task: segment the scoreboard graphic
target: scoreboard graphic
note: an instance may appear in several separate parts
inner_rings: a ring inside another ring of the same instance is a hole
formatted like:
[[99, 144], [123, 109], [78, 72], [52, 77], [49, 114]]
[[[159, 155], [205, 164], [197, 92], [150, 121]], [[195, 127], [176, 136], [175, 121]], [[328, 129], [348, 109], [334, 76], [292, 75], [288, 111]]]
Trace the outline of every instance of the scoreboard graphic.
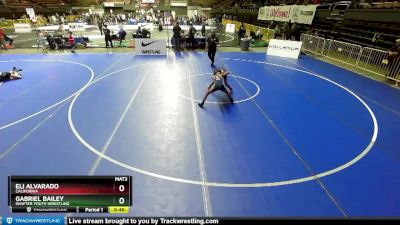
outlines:
[[59, 213], [65, 212], [84, 213], [128, 213], [132, 203], [132, 177], [130, 176], [32, 176], [8, 176], [9, 197], [8, 204], [12, 212], [37, 213], [43, 212], [44, 213], [54, 212]]

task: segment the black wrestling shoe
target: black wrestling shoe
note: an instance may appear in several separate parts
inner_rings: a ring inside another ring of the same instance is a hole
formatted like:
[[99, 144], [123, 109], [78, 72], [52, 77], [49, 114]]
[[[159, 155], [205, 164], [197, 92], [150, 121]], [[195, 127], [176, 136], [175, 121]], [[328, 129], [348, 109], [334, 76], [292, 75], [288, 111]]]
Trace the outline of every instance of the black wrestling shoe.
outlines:
[[234, 102], [233, 97], [231, 100], [230, 98], [230, 103], [233, 104], [234, 104]]
[[202, 108], [203, 108], [204, 104], [205, 103], [198, 103], [198, 106]]

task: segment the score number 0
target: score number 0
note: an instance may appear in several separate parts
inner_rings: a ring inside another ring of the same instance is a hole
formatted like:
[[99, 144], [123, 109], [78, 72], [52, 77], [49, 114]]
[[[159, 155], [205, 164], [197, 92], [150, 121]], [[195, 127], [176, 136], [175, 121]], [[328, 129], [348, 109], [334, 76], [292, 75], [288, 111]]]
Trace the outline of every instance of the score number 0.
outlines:
[[[124, 192], [125, 190], [125, 186], [123, 185], [119, 185], [118, 189], [120, 192]], [[120, 197], [118, 201], [119, 201], [119, 204], [123, 205], [125, 203], [125, 199], [122, 197]]]

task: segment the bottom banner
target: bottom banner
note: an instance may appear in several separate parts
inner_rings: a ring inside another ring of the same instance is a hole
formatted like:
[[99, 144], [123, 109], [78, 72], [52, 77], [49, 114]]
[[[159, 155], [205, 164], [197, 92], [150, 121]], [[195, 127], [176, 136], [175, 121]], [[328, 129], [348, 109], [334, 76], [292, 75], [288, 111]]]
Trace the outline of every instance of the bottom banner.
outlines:
[[304, 218], [241, 218], [237, 217], [229, 218], [221, 218], [199, 217], [111, 217], [107, 218], [97, 217], [70, 217], [66, 218], [66, 225], [74, 225], [81, 224], [89, 225], [93, 224], [112, 225], [157, 225], [180, 224], [192, 224], [209, 225], [216, 224], [230, 224], [234, 223], [243, 224], [257, 224], [264, 225], [267, 223], [281, 223], [286, 224], [292, 222], [298, 224], [298, 222], [305, 222], [308, 224], [321, 224], [321, 222], [326, 222], [333, 221], [338, 223], [343, 222], [346, 224], [357, 223], [364, 225], [369, 222], [378, 223], [376, 222], [383, 223], [387, 222], [396, 224], [400, 221], [397, 219], [386, 219], [388, 220], [380, 219], [345, 219], [337, 218], [333, 219], [327, 218], [314, 218], [310, 219]]
[[240, 217], [222, 218], [196, 217], [65, 217], [41, 216], [33, 217], [22, 217], [11, 216], [0, 218], [0, 225], [79, 225], [89, 225], [94, 224], [99, 225], [159, 225], [182, 224], [197, 224], [201, 225], [226, 224], [236, 223], [243, 224], [258, 224], [262, 225], [274, 223], [281, 223], [286, 224], [291, 223], [306, 222], [306, 224], [314, 224], [319, 225], [322, 223], [331, 221], [339, 223], [351, 224], [353, 223], [365, 225], [371, 222], [375, 224], [376, 223], [383, 224], [387, 223], [394, 224], [398, 224], [400, 221], [398, 218], [390, 218], [386, 219], [382, 218], [376, 219], [368, 219], [364, 218], [360, 219], [352, 218], [354, 219], [344, 218], [286, 218], [238, 218]]
[[95, 217], [90, 218], [86, 217], [68, 217], [66, 221], [66, 225], [73, 225], [84, 224], [89, 225], [93, 224], [114, 225], [138, 225], [151, 224], [155, 225], [166, 224], [199, 224], [203, 225], [208, 224], [219, 224], [219, 219], [211, 218], [182, 218], [160, 217], [153, 217], [149, 218], [149, 217], [144, 218], [128, 217], [111, 217], [107, 218]]

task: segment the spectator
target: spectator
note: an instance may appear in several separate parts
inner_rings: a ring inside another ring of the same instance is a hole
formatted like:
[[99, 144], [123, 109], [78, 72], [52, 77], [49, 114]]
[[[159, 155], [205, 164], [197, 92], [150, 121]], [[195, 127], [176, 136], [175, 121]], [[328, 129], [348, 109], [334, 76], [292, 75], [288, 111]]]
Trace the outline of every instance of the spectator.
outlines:
[[4, 38], [6, 42], [8, 42], [9, 47], [13, 47], [13, 39], [5, 34], [4, 33]]
[[161, 32], [163, 29], [162, 23], [160, 21], [158, 27], [159, 32]]
[[269, 25], [268, 28], [271, 29], [275, 29], [276, 24], [274, 24], [276, 23], [272, 20]]
[[121, 45], [122, 44], [122, 40], [125, 40], [126, 34], [127, 34], [125, 30], [124, 31], [122, 25], [118, 33], [120, 43], [119, 41], [119, 45]]
[[204, 24], [203, 24], [201, 29], [201, 33], [203, 37], [205, 37], [206, 29]]
[[263, 35], [261, 30], [259, 27], [256, 32], [256, 38], [260, 40], [261, 38], [262, 40]]
[[288, 40], [286, 39], [290, 38], [290, 20], [289, 22], [285, 22], [282, 29], [282, 39], [284, 40]]
[[173, 35], [174, 45], [175, 51], [179, 51], [180, 50], [181, 34], [182, 29], [180, 27], [178, 23], [176, 23], [173, 28]]
[[245, 38], [244, 37], [246, 33], [246, 28], [244, 26], [243, 22], [242, 22], [238, 32], [239, 40], [239, 47], [240, 45], [241, 38]]
[[139, 25], [138, 28], [136, 32], [136, 38], [142, 38], [142, 33], [141, 28]]
[[254, 41], [258, 40], [257, 39], [256, 33], [252, 30], [250, 32], [250, 36], [253, 40]]
[[44, 32], [40, 30], [38, 32], [38, 43], [40, 47], [41, 45], [43, 52], [46, 52], [47, 50], [48, 45], [47, 42], [46, 37], [46, 33], [42, 33]]
[[151, 35], [150, 31], [145, 28], [143, 28], [142, 33], [142, 38], [150, 38], [151, 36]]
[[108, 48], [110, 42], [111, 47], [113, 48], [112, 38], [111, 36], [111, 32], [107, 27], [107, 25], [104, 25], [104, 29], [103, 30], [105, 37], [106, 48]]
[[103, 21], [100, 17], [97, 22], [98, 27], [101, 33], [102, 36], [103, 34]]
[[71, 48], [71, 52], [74, 53], [75, 53], [75, 40], [73, 35], [71, 31], [69, 32], [69, 36], [68, 40], [69, 38], [69, 43]]
[[299, 40], [299, 32], [300, 34], [298, 25], [295, 21], [295, 24], [294, 22], [291, 28], [290, 35], [291, 35], [290, 38], [292, 40]]
[[4, 48], [2, 49], [7, 50], [6, 45], [5, 36], [6, 38], [5, 30], [2, 28], [0, 28], [0, 48]]
[[195, 40], [195, 35], [197, 31], [196, 30], [193, 26], [194, 25], [190, 24], [189, 33], [188, 31], [189, 44], [192, 50], [193, 48], [194, 50]]
[[389, 71], [389, 72], [388, 76], [392, 78], [396, 78], [397, 74], [396, 73], [396, 65], [400, 63], [399, 57], [400, 53], [400, 37], [398, 40], [397, 38], [395, 45], [389, 49], [388, 53], [387, 62], [387, 67]]

